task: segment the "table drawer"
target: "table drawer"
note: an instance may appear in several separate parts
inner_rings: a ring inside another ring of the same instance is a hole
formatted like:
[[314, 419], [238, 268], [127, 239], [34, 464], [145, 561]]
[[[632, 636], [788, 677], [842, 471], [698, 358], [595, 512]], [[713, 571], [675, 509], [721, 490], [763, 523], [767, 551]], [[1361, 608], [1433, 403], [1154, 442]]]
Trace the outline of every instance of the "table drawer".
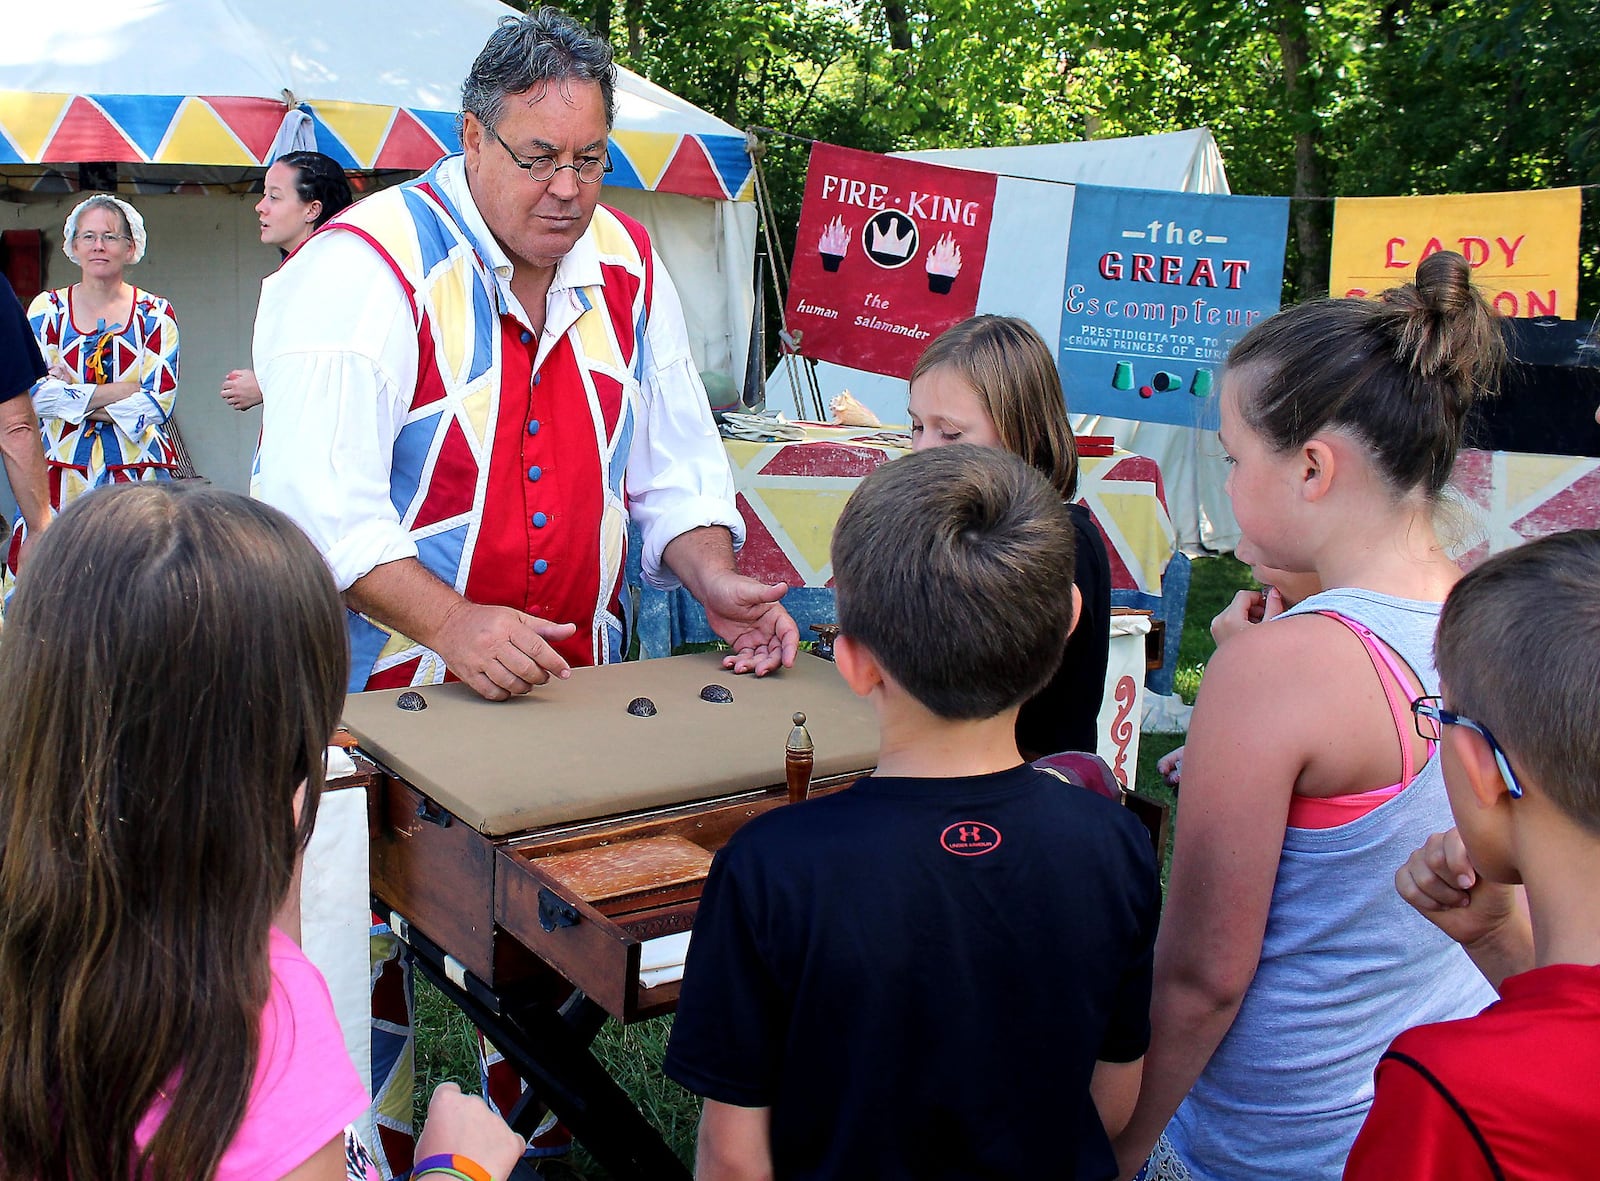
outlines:
[[618, 1020], [627, 1023], [672, 1011], [679, 995], [677, 979], [646, 989], [640, 982], [641, 948], [647, 940], [690, 931], [703, 878], [669, 900], [622, 914], [607, 914], [597, 904], [581, 897], [571, 886], [544, 872], [539, 859], [524, 851], [502, 848], [497, 855], [495, 911], [499, 928], [552, 967]]

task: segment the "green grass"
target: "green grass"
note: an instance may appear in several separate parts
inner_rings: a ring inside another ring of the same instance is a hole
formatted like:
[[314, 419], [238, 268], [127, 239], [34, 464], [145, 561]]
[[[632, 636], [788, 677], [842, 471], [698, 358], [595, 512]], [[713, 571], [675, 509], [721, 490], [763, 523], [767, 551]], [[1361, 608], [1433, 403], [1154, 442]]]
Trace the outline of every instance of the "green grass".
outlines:
[[[692, 1164], [699, 1100], [663, 1075], [660, 1068], [671, 1026], [670, 1016], [625, 1027], [609, 1020], [595, 1041], [594, 1053], [686, 1164]], [[470, 1023], [428, 983], [418, 978], [416, 989], [416, 1110], [419, 1123], [432, 1090], [439, 1082], [454, 1081], [473, 1094], [479, 1090], [474, 1036]], [[1192, 703], [1201, 674], [1214, 649], [1208, 625], [1240, 589], [1254, 586], [1246, 566], [1229, 556], [1195, 560], [1175, 684], [1185, 701]], [[1135, 782], [1140, 790], [1170, 801], [1175, 797], [1156, 770], [1157, 759], [1183, 741], [1183, 735], [1144, 733], [1141, 739]], [[601, 1181], [609, 1176], [578, 1144], [570, 1158], [546, 1163], [542, 1174], [556, 1181]]]
[[[671, 1025], [670, 1015], [625, 1027], [609, 1019], [594, 1042], [594, 1054], [687, 1165], [692, 1165], [699, 1099], [660, 1073]], [[417, 976], [415, 1013], [416, 1043], [415, 1119], [419, 1127], [432, 1091], [441, 1082], [454, 1081], [470, 1094], [480, 1091], [474, 1031], [469, 1021], [428, 982]], [[548, 1162], [542, 1172], [549, 1178], [599, 1181], [610, 1176], [579, 1145], [568, 1159]]]
[[1250, 577], [1249, 567], [1229, 555], [1194, 560], [1192, 568], [1191, 581], [1177, 665], [1174, 675], [1174, 688], [1186, 702], [1192, 704], [1199, 684], [1200, 676], [1215, 647], [1210, 634], [1209, 622], [1230, 603], [1239, 590], [1257, 587], [1257, 583]]

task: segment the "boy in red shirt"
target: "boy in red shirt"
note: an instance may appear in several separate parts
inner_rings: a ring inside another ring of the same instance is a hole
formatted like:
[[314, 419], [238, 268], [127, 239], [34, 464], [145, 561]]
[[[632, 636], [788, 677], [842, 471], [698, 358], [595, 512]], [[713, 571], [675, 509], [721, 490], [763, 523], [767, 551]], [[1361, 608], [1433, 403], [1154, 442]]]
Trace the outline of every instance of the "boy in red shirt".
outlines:
[[1443, 609], [1435, 644], [1443, 694], [1412, 703], [1423, 736], [1436, 736], [1457, 830], [1431, 838], [1396, 875], [1401, 895], [1466, 949], [1502, 997], [1477, 1017], [1414, 1028], [1397, 1037], [1377, 1067], [1375, 1101], [1348, 1160], [1344, 1179], [1574, 1179], [1595, 1177], [1595, 1132], [1600, 1120], [1600, 820], [1600, 531], [1573, 531], [1530, 543], [1487, 561], [1456, 585]]

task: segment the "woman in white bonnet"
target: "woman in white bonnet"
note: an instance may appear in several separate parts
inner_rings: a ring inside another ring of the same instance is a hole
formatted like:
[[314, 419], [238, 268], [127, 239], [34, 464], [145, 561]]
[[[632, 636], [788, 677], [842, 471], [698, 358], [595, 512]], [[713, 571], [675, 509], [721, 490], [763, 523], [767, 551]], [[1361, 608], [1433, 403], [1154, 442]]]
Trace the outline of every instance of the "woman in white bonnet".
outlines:
[[[179, 360], [178, 326], [170, 303], [125, 281], [124, 272], [145, 255], [147, 239], [143, 218], [130, 203], [109, 194], [96, 194], [79, 203], [66, 219], [62, 251], [82, 270], [80, 282], [36, 296], [28, 310], [29, 319], [51, 373], [31, 390], [48, 464], [52, 510], [57, 512], [82, 493], [104, 484], [171, 479], [178, 459], [166, 426], [175, 402]], [[8, 576], [24, 533], [19, 519], [6, 555]]]

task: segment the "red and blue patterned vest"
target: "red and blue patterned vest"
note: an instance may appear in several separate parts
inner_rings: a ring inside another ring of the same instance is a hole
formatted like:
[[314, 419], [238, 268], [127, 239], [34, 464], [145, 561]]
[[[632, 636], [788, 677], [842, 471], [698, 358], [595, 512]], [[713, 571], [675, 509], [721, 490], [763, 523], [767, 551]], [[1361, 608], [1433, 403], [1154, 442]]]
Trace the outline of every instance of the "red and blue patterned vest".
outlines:
[[[585, 310], [535, 372], [538, 341], [505, 307], [486, 255], [435, 178], [437, 166], [421, 178], [358, 202], [322, 231], [355, 233], [370, 244], [393, 269], [409, 296], [417, 325], [419, 365], [411, 406], [393, 449], [390, 497], [426, 568], [474, 603], [511, 606], [548, 620], [578, 624], [575, 636], [554, 646], [575, 666], [620, 660], [627, 517], [624, 479], [638, 405], [654, 276], [650, 241], [642, 225], [604, 206], [597, 207], [587, 234], [598, 249], [602, 282], [578, 290]], [[448, 675], [438, 654], [365, 616], [350, 613], [353, 691], [439, 683]]]

